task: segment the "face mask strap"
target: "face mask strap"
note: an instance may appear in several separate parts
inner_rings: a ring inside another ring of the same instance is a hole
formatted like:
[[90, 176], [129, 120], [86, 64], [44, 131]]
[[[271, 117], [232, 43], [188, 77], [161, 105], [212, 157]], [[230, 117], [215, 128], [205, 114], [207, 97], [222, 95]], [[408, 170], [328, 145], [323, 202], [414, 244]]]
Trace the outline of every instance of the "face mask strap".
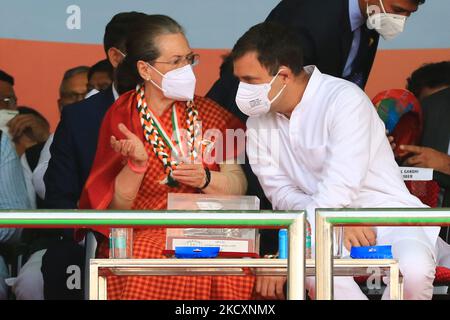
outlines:
[[379, 0], [379, 2], [384, 13], [384, 14], [388, 14], [387, 13], [386, 11], [383, 3], [382, 0]]
[[[286, 86], [286, 85], [285, 83], [283, 87], [274, 98], [270, 100], [270, 103], [272, 103], [281, 95], [284, 90]], [[276, 78], [279, 74], [280, 72], [284, 70], [285, 69], [280, 69], [277, 73], [273, 78], [269, 84], [271, 86]]]
[[270, 101], [271, 105], [276, 99], [280, 98], [279, 97], [282, 93], [286, 87], [286, 84], [284, 84], [284, 85], [277, 95], [272, 99]]
[[[151, 79], [149, 81], [156, 87], [162, 91], [162, 92], [166, 92], [166, 90], [165, 90], [157, 84]], [[147, 65], [158, 73], [163, 77], [165, 76], [154, 67], [147, 62]]]
[[164, 73], [163, 75], [159, 70], [154, 67], [149, 63], [147, 61], [147, 65], [154, 70], [163, 77], [164, 77]]
[[271, 86], [281, 71], [285, 70], [284, 69], [280, 69], [269, 83], [270, 87]]
[[116, 48], [115, 49], [124, 57], [122, 58], [126, 58], [126, 54], [123, 53], [120, 49]]

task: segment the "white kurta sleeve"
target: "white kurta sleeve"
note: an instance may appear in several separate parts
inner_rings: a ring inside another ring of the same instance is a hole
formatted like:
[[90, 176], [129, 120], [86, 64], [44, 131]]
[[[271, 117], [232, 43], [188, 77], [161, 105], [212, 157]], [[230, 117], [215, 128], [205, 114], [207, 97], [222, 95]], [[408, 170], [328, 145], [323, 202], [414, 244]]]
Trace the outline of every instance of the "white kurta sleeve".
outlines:
[[311, 202], [311, 197], [302, 192], [295, 184], [279, 167], [274, 155], [269, 151], [268, 144], [255, 130], [247, 130], [247, 153], [252, 170], [258, 178], [266, 196], [272, 204], [274, 210], [301, 210], [305, 209], [306, 205]]
[[[354, 89], [348, 94], [342, 93], [331, 112], [328, 123], [329, 137], [327, 144], [327, 154], [323, 169], [321, 181], [318, 184], [317, 190], [312, 196], [312, 201], [307, 205], [308, 215], [314, 215], [314, 208], [341, 208], [348, 207], [357, 198], [367, 174], [369, 166], [371, 152], [370, 148], [374, 133], [373, 128], [375, 112], [370, 108], [374, 108], [369, 99], [363, 94], [354, 94]], [[385, 134], [376, 132], [374, 134]]]

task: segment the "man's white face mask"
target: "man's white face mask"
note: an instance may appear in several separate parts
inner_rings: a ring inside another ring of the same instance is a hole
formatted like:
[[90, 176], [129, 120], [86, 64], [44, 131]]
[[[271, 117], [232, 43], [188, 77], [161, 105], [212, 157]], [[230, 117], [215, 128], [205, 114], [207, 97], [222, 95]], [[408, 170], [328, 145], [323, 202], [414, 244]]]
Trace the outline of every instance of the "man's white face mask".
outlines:
[[161, 87], [152, 80], [150, 80], [153, 85], [160, 89], [163, 93], [165, 97], [179, 101], [184, 101], [193, 100], [194, 96], [195, 89], [196, 83], [196, 78], [191, 65], [187, 65], [170, 71], [164, 74], [148, 63], [149, 66], [162, 76], [162, 82]]
[[248, 116], [256, 116], [268, 113], [270, 110], [271, 104], [281, 95], [285, 88], [286, 84], [283, 87], [273, 99], [269, 100], [268, 95], [271, 89], [272, 84], [278, 75], [282, 70], [279, 70], [277, 73], [269, 83], [259, 84], [251, 84], [240, 82], [235, 100], [237, 105], [241, 111]]
[[384, 7], [382, 0], [379, 0], [383, 12], [376, 13], [370, 16], [369, 17], [370, 12], [368, 3], [367, 5], [367, 13], [368, 17], [367, 22], [367, 27], [370, 29], [375, 29], [384, 39], [389, 41], [393, 39], [403, 32], [406, 22], [407, 18], [406, 16], [389, 13], [387, 13]]

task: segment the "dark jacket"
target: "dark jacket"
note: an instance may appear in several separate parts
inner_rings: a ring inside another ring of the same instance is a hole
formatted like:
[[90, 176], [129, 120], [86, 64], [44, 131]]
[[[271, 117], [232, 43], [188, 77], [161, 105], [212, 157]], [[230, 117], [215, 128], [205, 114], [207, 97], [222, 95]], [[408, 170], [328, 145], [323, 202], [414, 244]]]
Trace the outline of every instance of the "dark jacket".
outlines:
[[75, 209], [81, 194], [82, 189], [88, 177], [96, 152], [99, 130], [104, 116], [109, 108], [114, 102], [112, 87], [111, 87], [89, 98], [69, 106], [63, 108], [60, 122], [55, 133], [54, 139], [50, 149], [51, 157], [48, 168], [44, 177], [46, 189], [45, 206], [51, 209]]
[[[448, 153], [450, 138], [450, 88], [447, 88], [436, 93], [426, 98], [422, 102], [422, 106], [424, 118], [424, 124], [422, 140], [422, 146], [429, 147], [446, 154]], [[450, 176], [439, 172], [434, 172], [434, 178], [445, 191], [443, 207], [450, 207]]]
[[[353, 38], [349, 14], [349, 0], [283, 0], [274, 8], [265, 21], [276, 22], [288, 26], [297, 32], [298, 38], [303, 48], [305, 65], [316, 65], [321, 72], [341, 78], [350, 52]], [[245, 120], [246, 116], [241, 113], [235, 102], [235, 98], [239, 82], [233, 75], [232, 61], [225, 60], [221, 68], [220, 78], [208, 92], [207, 96], [240, 117]], [[379, 35], [375, 30], [370, 30], [364, 25], [361, 30], [361, 44], [353, 65], [355, 69], [361, 72], [364, 87], [367, 81], [376, 53], [379, 39]]]

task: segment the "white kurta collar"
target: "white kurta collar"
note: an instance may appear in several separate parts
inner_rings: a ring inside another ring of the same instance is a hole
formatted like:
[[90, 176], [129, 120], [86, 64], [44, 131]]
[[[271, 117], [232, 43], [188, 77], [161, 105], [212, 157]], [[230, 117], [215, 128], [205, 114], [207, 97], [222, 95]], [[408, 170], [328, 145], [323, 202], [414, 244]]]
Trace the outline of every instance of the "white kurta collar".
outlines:
[[309, 109], [314, 107], [315, 102], [318, 98], [316, 95], [317, 91], [322, 79], [322, 74], [318, 68], [314, 65], [304, 66], [304, 70], [311, 75], [301, 100], [292, 113], [290, 119], [289, 123], [289, 127], [290, 137], [291, 143], [295, 144], [299, 143], [297, 137], [300, 132], [302, 128], [300, 124], [299, 126], [303, 114]]

